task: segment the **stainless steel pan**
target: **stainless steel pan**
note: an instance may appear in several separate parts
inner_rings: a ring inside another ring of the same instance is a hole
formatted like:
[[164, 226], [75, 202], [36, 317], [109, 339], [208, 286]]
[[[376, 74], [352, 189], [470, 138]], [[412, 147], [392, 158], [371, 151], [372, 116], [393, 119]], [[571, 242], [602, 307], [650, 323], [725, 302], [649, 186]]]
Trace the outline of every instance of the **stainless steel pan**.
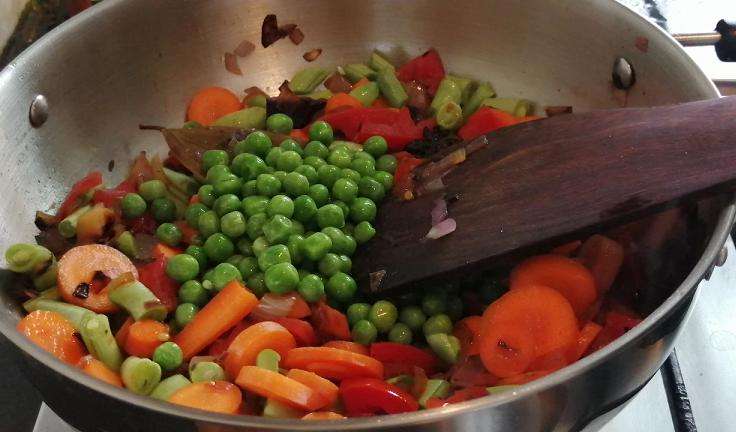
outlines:
[[[0, 250], [17, 241], [30, 241], [35, 231], [31, 223], [34, 211], [58, 202], [68, 185], [92, 167], [100, 169], [115, 159], [117, 168], [108, 175], [113, 181], [123, 177], [127, 161], [141, 149], [162, 149], [158, 135], [137, 130], [138, 123], [180, 125], [188, 98], [199, 87], [216, 84], [239, 90], [255, 84], [274, 92], [280, 81], [305, 65], [300, 54], [317, 46], [325, 51], [316, 63], [328, 66], [363, 59], [376, 47], [399, 62], [432, 46], [440, 51], [450, 71], [491, 81], [499, 94], [529, 98], [543, 105], [572, 105], [578, 110], [626, 105], [657, 105], [719, 96], [715, 88], [672, 38], [624, 7], [610, 0], [505, 0], [340, 2], [336, 1], [155, 0], [107, 0], [51, 32], [0, 73]], [[513, 391], [437, 410], [324, 424], [218, 415], [177, 407], [108, 386], [58, 362], [13, 330], [20, 314], [18, 306], [5, 292], [0, 317], [0, 329], [19, 349], [19, 360], [53, 409], [82, 430], [428, 430], [508, 430], [523, 431], [579, 429], [595, 417], [620, 404], [642, 387], [666, 358], [687, 315], [699, 281], [711, 269], [731, 226], [735, 208], [727, 202], [717, 200], [669, 213], [632, 227], [637, 279], [633, 278], [641, 308], [652, 312], [643, 323], [606, 348], [565, 369]], [[284, 41], [241, 60], [244, 78], [227, 73], [221, 56], [245, 38], [257, 43], [262, 19], [268, 13], [276, 13], [283, 22], [297, 22], [307, 36], [300, 47]], [[612, 66], [619, 57], [627, 59], [636, 71], [636, 84], [627, 92], [613, 89]], [[34, 129], [27, 118], [30, 103], [40, 93], [48, 100], [48, 121]], [[14, 281], [4, 272], [0, 284], [7, 289]], [[637, 37], [648, 39], [648, 49], [636, 48]]]

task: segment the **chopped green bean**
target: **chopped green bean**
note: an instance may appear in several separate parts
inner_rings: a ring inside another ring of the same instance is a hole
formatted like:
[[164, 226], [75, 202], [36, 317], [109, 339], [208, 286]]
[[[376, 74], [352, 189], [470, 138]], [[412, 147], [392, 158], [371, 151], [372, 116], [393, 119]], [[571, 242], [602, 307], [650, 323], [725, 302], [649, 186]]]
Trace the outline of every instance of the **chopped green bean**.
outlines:
[[150, 319], [158, 321], [162, 321], [166, 318], [167, 312], [166, 308], [160, 300], [145, 285], [138, 281], [134, 281], [129, 283], [117, 286], [109, 291], [108, 296], [112, 302], [126, 310], [136, 321], [144, 319]]
[[402, 107], [408, 99], [408, 95], [392, 70], [381, 70], [378, 74], [377, 82], [381, 93], [386, 99], [392, 107]]
[[440, 83], [431, 104], [431, 108], [433, 112], [438, 112], [443, 106], [449, 102], [454, 102], [459, 105], [462, 101], [462, 90], [458, 83], [450, 76], [446, 76]]
[[378, 98], [379, 94], [379, 86], [376, 82], [371, 82], [352, 90], [349, 94], [362, 103], [366, 107], [371, 106], [374, 101]]
[[233, 112], [225, 115], [216, 120], [213, 124], [215, 126], [229, 126], [247, 129], [264, 129], [266, 121], [266, 110], [261, 107], [250, 107], [242, 110]]
[[202, 382], [223, 380], [226, 379], [226, 374], [222, 367], [218, 364], [211, 361], [201, 361], [190, 367], [189, 372], [190, 378], [192, 382]]
[[130, 231], [124, 231], [114, 239], [115, 247], [131, 258], [137, 258], [138, 250], [135, 238]]
[[150, 394], [156, 387], [159, 383], [161, 378], [161, 366], [149, 359], [132, 356], [125, 359], [120, 368], [122, 381], [127, 389], [137, 394], [146, 395]]
[[463, 107], [463, 117], [467, 119], [471, 115], [479, 108], [482, 102], [486, 99], [493, 97], [495, 95], [495, 91], [489, 83], [480, 83], [477, 87], [471, 96], [468, 100]]
[[94, 312], [84, 308], [60, 301], [37, 297], [23, 303], [23, 308], [29, 313], [38, 310], [50, 311], [58, 313], [66, 318], [79, 332], [84, 317], [87, 315], [94, 315]]
[[458, 104], [453, 101], [447, 101], [435, 114], [437, 125], [441, 128], [447, 130], [452, 130], [461, 126], [463, 120], [462, 109]]
[[108, 317], [106, 315], [90, 313], [83, 315], [80, 323], [80, 327], [79, 331], [86, 346], [90, 354], [105, 364], [108, 368], [114, 371], [120, 370], [122, 360], [123, 356], [110, 328]]
[[278, 373], [279, 371], [279, 363], [281, 360], [281, 356], [275, 351], [271, 349], [264, 349], [257, 355], [256, 360], [256, 366], [265, 369]]
[[438, 398], [442, 399], [448, 396], [450, 389], [450, 384], [448, 381], [441, 379], [429, 379], [427, 382], [424, 390], [420, 396], [417, 401], [421, 407], [426, 408], [427, 406], [427, 401], [431, 398]]
[[481, 105], [501, 110], [517, 117], [523, 117], [531, 114], [533, 110], [533, 107], [530, 101], [522, 99], [506, 98], [487, 98], [481, 102]]
[[363, 78], [371, 80], [375, 78], [376, 72], [367, 65], [360, 63], [350, 64], [343, 66], [343, 70], [347, 79], [353, 84]]
[[[91, 205], [87, 205], [79, 208], [72, 213], [57, 224], [57, 229], [61, 235], [65, 238], [73, 238], [76, 234], [77, 223], [80, 217], [91, 209]], [[143, 202], [144, 208], [145, 212], [145, 202]]]
[[18, 243], [10, 246], [6, 251], [5, 257], [9, 270], [18, 273], [25, 273], [34, 276], [44, 271], [53, 261], [53, 253], [44, 247], [39, 245]]
[[181, 374], [176, 374], [162, 380], [160, 382], [154, 389], [149, 396], [156, 399], [166, 401], [178, 390], [191, 384], [191, 381]]
[[289, 88], [296, 94], [303, 95], [311, 92], [326, 79], [330, 72], [324, 69], [313, 67], [305, 68], [297, 72], [289, 82]]
[[380, 73], [381, 71], [387, 70], [393, 73], [395, 71], [395, 67], [386, 59], [382, 55], [375, 51], [371, 55], [369, 62], [369, 66], [374, 70]]

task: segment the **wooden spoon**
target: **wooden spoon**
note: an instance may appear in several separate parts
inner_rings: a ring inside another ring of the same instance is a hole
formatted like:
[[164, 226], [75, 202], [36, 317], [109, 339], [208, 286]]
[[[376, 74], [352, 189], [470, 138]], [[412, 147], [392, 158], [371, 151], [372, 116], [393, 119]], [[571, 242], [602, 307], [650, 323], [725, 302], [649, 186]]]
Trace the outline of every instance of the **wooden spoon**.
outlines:
[[[521, 124], [487, 134], [487, 144], [443, 177], [444, 190], [408, 201], [389, 201], [381, 207], [376, 224], [378, 234], [356, 256], [354, 273], [362, 287], [373, 293], [388, 290], [467, 267], [547, 241], [583, 236], [604, 228], [623, 223], [680, 202], [730, 190], [736, 186], [736, 96], [663, 107], [614, 109], [560, 116]], [[454, 232], [435, 240], [424, 238], [431, 227], [431, 212], [438, 198], [458, 198], [448, 205], [448, 214], [458, 225]]]

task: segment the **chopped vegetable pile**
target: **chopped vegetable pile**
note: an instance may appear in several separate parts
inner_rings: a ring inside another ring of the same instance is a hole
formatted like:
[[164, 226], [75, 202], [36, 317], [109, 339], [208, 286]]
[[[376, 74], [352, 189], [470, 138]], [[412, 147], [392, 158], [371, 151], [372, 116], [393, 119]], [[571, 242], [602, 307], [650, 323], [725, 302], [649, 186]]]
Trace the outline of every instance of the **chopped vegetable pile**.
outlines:
[[[412, 199], [417, 193], [442, 191], [441, 176], [471, 153], [471, 148], [456, 146], [494, 130], [533, 119], [530, 101], [496, 97], [490, 84], [446, 73], [438, 52], [433, 49], [397, 68], [377, 52], [365, 63], [348, 64], [333, 71], [314, 66], [298, 71], [275, 98], [252, 86], [241, 99], [225, 88], [208, 87], [195, 94], [187, 110], [187, 123], [180, 129], [164, 131], [172, 151], [165, 161], [142, 153], [134, 161], [127, 179], [108, 189], [96, 170], [75, 183], [55, 215], [37, 213], [38, 244], [15, 244], [5, 252], [8, 268], [27, 277], [25, 315], [17, 330], [54, 356], [111, 385], [172, 403], [213, 412], [318, 420], [409, 412], [480, 398], [547, 375], [606, 345], [640, 322], [637, 315], [607, 297], [624, 259], [624, 247], [601, 234], [525, 260], [504, 274], [491, 270], [452, 281], [430, 283], [421, 290], [383, 298], [369, 298], [360, 291], [351, 273], [352, 257], [378, 233], [373, 224], [382, 201]], [[452, 241], [452, 200], [438, 198], [427, 241]], [[420, 165], [434, 181], [417, 187], [415, 176]]]

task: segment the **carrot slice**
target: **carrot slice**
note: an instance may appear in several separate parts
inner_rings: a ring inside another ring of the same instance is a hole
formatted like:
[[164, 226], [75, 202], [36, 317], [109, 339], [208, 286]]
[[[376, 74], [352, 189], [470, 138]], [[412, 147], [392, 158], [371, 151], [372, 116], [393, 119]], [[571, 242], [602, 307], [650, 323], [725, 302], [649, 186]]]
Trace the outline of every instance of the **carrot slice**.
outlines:
[[607, 237], [600, 235], [594, 235], [587, 239], [580, 249], [578, 256], [583, 265], [590, 270], [596, 283], [599, 295], [601, 295], [608, 291], [618, 274], [624, 259], [624, 249], [619, 243]]
[[124, 346], [125, 341], [129, 333], [130, 326], [136, 321], [132, 317], [128, 317], [117, 331], [115, 335], [115, 339], [117, 343], [120, 347]]
[[239, 388], [230, 382], [224, 381], [205, 381], [190, 384], [178, 390], [169, 397], [168, 401], [175, 404], [212, 412], [230, 414], [238, 414], [242, 403], [242, 394]]
[[345, 378], [360, 377], [383, 378], [383, 364], [379, 361], [368, 356], [340, 349], [327, 347], [301, 347], [293, 349], [287, 353], [283, 363], [286, 368], [293, 368], [302, 369], [314, 372], [323, 377], [340, 380]]
[[209, 87], [201, 90], [195, 94], [187, 110], [187, 120], [194, 121], [206, 126], [211, 124], [219, 118], [227, 114], [240, 110], [242, 107], [241, 103], [237, 96], [230, 91], [221, 87]]
[[291, 369], [286, 376], [303, 384], [310, 388], [328, 402], [324, 405], [329, 406], [336, 402], [338, 397], [339, 389], [334, 383], [312, 372], [299, 369]]
[[288, 351], [296, 347], [296, 342], [292, 334], [285, 327], [275, 322], [269, 321], [265, 321], [253, 325], [245, 329], [236, 336], [225, 352], [223, 363], [224, 368], [230, 377], [236, 377], [243, 366], [251, 365], [255, 365], [258, 354], [265, 349], [272, 349], [279, 353], [283, 359]]
[[340, 349], [351, 352], [368, 356], [369, 355], [369, 351], [367, 347], [363, 345], [354, 342], [339, 340], [332, 340], [334, 341], [329, 341], [322, 345], [325, 347]]
[[244, 366], [240, 371], [235, 381], [236, 384], [245, 390], [250, 391], [264, 397], [274, 399], [278, 401], [294, 407], [309, 411], [314, 411], [325, 406], [327, 402], [324, 398], [309, 387], [302, 383], [272, 371], [254, 366]]
[[[481, 359], [489, 372], [500, 377], [512, 376], [514, 371], [523, 370], [522, 365], [529, 366], [533, 360], [561, 350], [568, 350], [575, 344], [578, 334], [577, 319], [569, 302], [557, 291], [549, 287], [537, 285], [527, 285], [508, 292], [488, 307], [483, 316], [482, 338], [480, 342], [480, 351]], [[503, 356], [504, 351], [509, 351]]]
[[137, 321], [130, 325], [127, 336], [124, 341], [123, 348], [129, 355], [148, 358], [152, 357], [153, 353], [158, 346], [169, 339], [169, 328], [167, 325], [157, 321], [145, 319]]
[[361, 108], [363, 105], [359, 100], [352, 96], [346, 93], [336, 93], [328, 99], [325, 108], [325, 112], [328, 113], [334, 111], [339, 108]]
[[461, 350], [464, 355], [475, 355], [479, 354], [479, 343], [481, 335], [482, 316], [472, 315], [462, 319], [455, 324], [453, 332], [453, 335], [458, 338], [461, 344]]
[[27, 315], [18, 323], [17, 328], [18, 331], [43, 349], [65, 362], [73, 365], [77, 364], [86, 353], [85, 345], [75, 336], [76, 331], [73, 325], [63, 316], [55, 312], [48, 311], [36, 310]]
[[317, 412], [310, 413], [301, 418], [304, 420], [334, 420], [344, 419], [348, 418], [336, 412], [328, 411], [319, 411]]
[[602, 329], [603, 327], [593, 322], [588, 322], [582, 328], [578, 337], [572, 357], [576, 360], [580, 359], [588, 350]]
[[291, 309], [286, 317], [291, 318], [295, 318], [300, 319], [305, 318], [311, 315], [311, 310], [308, 303], [302, 298], [302, 296], [296, 293], [292, 293], [288, 295], [290, 295], [295, 299]]
[[100, 272], [111, 280], [125, 273], [131, 273], [136, 280], [139, 274], [130, 259], [121, 252], [109, 246], [98, 244], [89, 244], [75, 247], [66, 252], [58, 262], [57, 286], [60, 294], [66, 302], [92, 310], [99, 313], [112, 313], [119, 309], [110, 301], [106, 287], [96, 292], [91, 289], [86, 290], [86, 294], [77, 290], [81, 285], [86, 284], [90, 287], [96, 274]]
[[196, 314], [193, 320], [184, 327], [176, 336], [174, 340], [182, 349], [185, 359], [189, 359], [209, 345], [248, 315], [258, 303], [258, 299], [247, 288], [237, 281], [232, 281], [227, 285]]
[[573, 259], [558, 255], [551, 254], [532, 257], [519, 264], [512, 272], [510, 278], [510, 290], [531, 285], [543, 285], [554, 289], [561, 293], [570, 303], [578, 317], [582, 316], [596, 300], [598, 294], [593, 276], [587, 268]]
[[83, 372], [91, 376], [117, 387], [123, 387], [122, 379], [119, 374], [111, 370], [103, 363], [90, 355], [87, 355], [80, 360], [79, 365]]

